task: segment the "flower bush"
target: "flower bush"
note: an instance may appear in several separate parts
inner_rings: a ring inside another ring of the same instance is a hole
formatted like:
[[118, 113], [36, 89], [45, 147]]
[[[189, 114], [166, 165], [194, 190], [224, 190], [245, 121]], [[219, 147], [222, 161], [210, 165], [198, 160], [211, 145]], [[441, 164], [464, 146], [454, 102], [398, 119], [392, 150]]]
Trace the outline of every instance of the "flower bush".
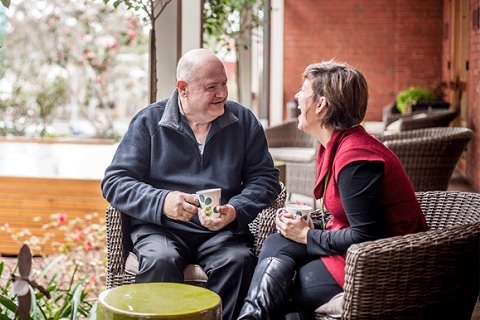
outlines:
[[[72, 316], [73, 312], [80, 317], [88, 317], [99, 294], [106, 282], [106, 229], [105, 218], [96, 213], [88, 214], [81, 218], [75, 218], [69, 219], [67, 214], [61, 213], [51, 214], [42, 226], [45, 232], [40, 236], [34, 235], [27, 229], [15, 229], [6, 224], [0, 228], [8, 233], [17, 244], [28, 244], [34, 256], [41, 256], [43, 261], [49, 264], [41, 264], [42, 269], [35, 268], [33, 277], [46, 288], [53, 298], [47, 299], [41, 294], [35, 294], [36, 305], [33, 306], [31, 315], [33, 319], [60, 319]], [[4, 263], [0, 263], [0, 274], [2, 278], [0, 284], [0, 319], [11, 319], [15, 308], [16, 297], [12, 289], [12, 281], [1, 274], [5, 267]], [[46, 248], [54, 248], [55, 255], [44, 255]], [[35, 217], [35, 221], [42, 222], [41, 217]], [[8, 272], [14, 273], [15, 269]]]

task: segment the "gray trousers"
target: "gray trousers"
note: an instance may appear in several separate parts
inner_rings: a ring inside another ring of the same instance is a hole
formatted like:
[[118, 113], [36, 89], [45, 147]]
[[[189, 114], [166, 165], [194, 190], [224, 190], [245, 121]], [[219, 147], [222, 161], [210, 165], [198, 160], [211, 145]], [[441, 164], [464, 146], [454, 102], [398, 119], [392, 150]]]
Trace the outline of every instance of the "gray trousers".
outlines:
[[223, 320], [236, 319], [246, 296], [256, 263], [256, 257], [252, 249], [253, 238], [251, 234], [234, 234], [227, 230], [210, 233], [197, 233], [165, 228], [161, 226], [146, 225], [134, 228], [131, 236], [134, 246], [134, 252], [139, 260], [139, 271], [136, 277], [136, 282], [184, 282], [184, 270], [187, 265], [192, 263], [200, 265], [208, 276], [206, 287], [219, 295], [222, 300]]

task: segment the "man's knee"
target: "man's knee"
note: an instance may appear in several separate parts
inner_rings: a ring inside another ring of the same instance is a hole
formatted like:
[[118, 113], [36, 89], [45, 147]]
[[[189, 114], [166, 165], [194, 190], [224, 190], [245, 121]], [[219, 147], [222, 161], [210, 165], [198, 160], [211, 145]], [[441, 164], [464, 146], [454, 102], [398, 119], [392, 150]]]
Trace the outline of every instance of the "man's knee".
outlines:
[[183, 282], [183, 271], [184, 267], [180, 256], [177, 251], [169, 250], [156, 251], [150, 250], [147, 252], [137, 252], [137, 256], [139, 260], [139, 271], [137, 275], [137, 282], [149, 282], [158, 281], [162, 282], [166, 281], [177, 282]]
[[231, 251], [225, 253], [225, 257], [227, 260], [227, 264], [235, 268], [239, 269], [254, 270], [257, 258], [250, 248], [246, 247], [244, 248], [233, 250], [229, 250]]

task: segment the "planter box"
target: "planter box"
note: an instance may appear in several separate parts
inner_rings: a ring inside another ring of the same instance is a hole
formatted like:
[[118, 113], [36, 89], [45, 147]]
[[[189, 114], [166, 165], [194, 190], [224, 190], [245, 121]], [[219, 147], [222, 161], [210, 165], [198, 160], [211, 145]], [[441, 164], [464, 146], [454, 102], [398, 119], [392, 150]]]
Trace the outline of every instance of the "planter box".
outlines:
[[[111, 141], [99, 140], [44, 139], [8, 138], [0, 138], [0, 227], [7, 223], [10, 228], [15, 230], [28, 229], [33, 235], [40, 236], [46, 231], [40, 227], [49, 222], [50, 215], [57, 213], [64, 213], [70, 219], [98, 212], [100, 217], [104, 217], [104, 213], [108, 204], [101, 194], [100, 183], [106, 167], [110, 164], [117, 145]], [[0, 230], [0, 255], [16, 255], [21, 245], [14, 242], [9, 234], [4, 230]], [[55, 234], [55, 241], [63, 240], [63, 235]], [[44, 253], [52, 253], [52, 249], [47, 247]], [[35, 221], [34, 218], [41, 218], [41, 221]]]
[[[108, 204], [101, 194], [100, 185], [100, 180], [80, 179], [42, 178], [8, 177], [0, 177], [0, 220], [2, 224], [8, 223], [9, 227], [16, 230], [27, 229], [34, 235], [41, 236], [46, 231], [40, 227], [48, 222], [51, 214], [63, 213], [70, 219], [78, 217], [83, 218], [88, 214], [98, 212], [100, 217], [104, 217], [104, 213]], [[0, 231], [0, 255], [17, 255], [22, 244], [15, 243], [6, 231]], [[55, 237], [56, 242], [63, 239], [63, 235], [57, 233]], [[45, 254], [53, 253], [51, 247], [46, 247]], [[34, 218], [41, 218], [40, 222]]]
[[412, 105], [412, 112], [423, 111], [436, 110], [441, 109], [439, 110], [444, 110], [449, 109], [450, 105], [450, 103], [449, 102], [439, 101], [421, 101], [419, 102], [418, 102], [414, 105]]

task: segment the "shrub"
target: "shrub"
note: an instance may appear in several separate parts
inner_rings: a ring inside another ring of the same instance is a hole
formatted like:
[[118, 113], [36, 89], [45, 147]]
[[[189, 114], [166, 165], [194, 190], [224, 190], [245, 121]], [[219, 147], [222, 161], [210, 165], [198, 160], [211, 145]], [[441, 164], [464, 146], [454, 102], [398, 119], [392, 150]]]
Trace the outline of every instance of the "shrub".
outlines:
[[[38, 275], [34, 274], [33, 277], [38, 283], [45, 283], [44, 287], [50, 295], [50, 299], [40, 292], [35, 293], [32, 287], [30, 290], [32, 301], [32, 305], [29, 319], [34, 320], [52, 320], [86, 318], [91, 318], [95, 312], [96, 306], [95, 301], [89, 301], [85, 289], [86, 277], [79, 281], [75, 281], [78, 268], [78, 264], [73, 267], [69, 281], [65, 282], [62, 279], [66, 270], [62, 265], [66, 256], [62, 255], [53, 261], [42, 271]], [[14, 319], [17, 306], [17, 296], [14, 292], [13, 287], [13, 282], [11, 277], [3, 275], [5, 265], [4, 262], [0, 262], [0, 276], [3, 280], [0, 284], [0, 320]], [[47, 276], [53, 269], [57, 269], [52, 278], [47, 283]], [[18, 269], [18, 265], [12, 272], [13, 273]]]
[[411, 107], [419, 102], [424, 101], [445, 101], [446, 94], [445, 90], [447, 86], [446, 82], [440, 82], [431, 88], [417, 87], [411, 87], [398, 93], [396, 101], [396, 106], [399, 111], [404, 114], [411, 112]]
[[432, 94], [430, 90], [420, 87], [411, 87], [398, 93], [396, 103], [397, 109], [402, 113], [408, 113], [412, 105], [416, 104], [419, 101], [426, 101], [431, 100]]

